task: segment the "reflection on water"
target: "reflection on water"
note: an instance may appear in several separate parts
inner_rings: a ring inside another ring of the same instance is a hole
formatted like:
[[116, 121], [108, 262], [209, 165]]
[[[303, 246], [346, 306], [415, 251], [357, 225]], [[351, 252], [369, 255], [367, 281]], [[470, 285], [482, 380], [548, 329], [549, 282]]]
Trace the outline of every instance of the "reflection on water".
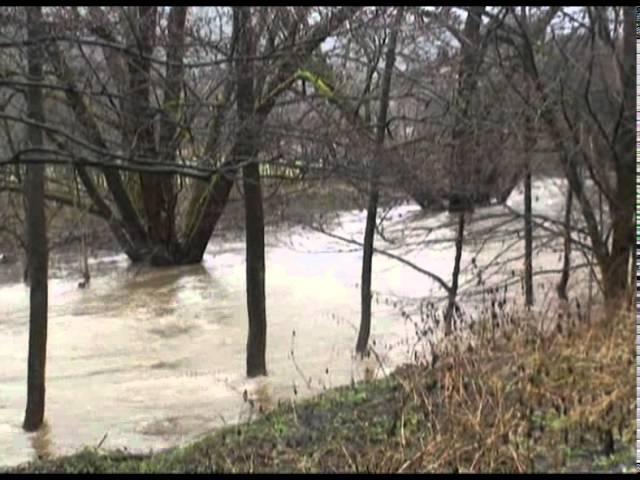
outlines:
[[[380, 254], [374, 257], [372, 341], [377, 354], [361, 360], [354, 355], [359, 309], [360, 252], [338, 241], [314, 232], [298, 229], [287, 232], [269, 232], [266, 275], [268, 324], [267, 357], [268, 377], [248, 380], [244, 377], [247, 319], [245, 294], [244, 247], [242, 241], [221, 243], [212, 241], [201, 265], [173, 268], [152, 269], [129, 265], [124, 255], [92, 259], [92, 281], [89, 289], [77, 289], [77, 265], [52, 261], [47, 374], [47, 426], [36, 434], [27, 435], [20, 429], [25, 400], [28, 333], [28, 289], [20, 282], [0, 284], [0, 451], [0, 466], [27, 461], [35, 454], [43, 456], [69, 453], [86, 445], [96, 445], [104, 438], [103, 448], [160, 449], [191, 440], [225, 423], [236, 422], [272, 408], [278, 401], [310, 395], [329, 388], [381, 375], [425, 349], [415, 343], [416, 318], [410, 299], [437, 299], [443, 294], [436, 283], [418, 272]], [[447, 221], [448, 214], [424, 217], [415, 206], [400, 206], [393, 211], [385, 234], [405, 246], [395, 252], [448, 280], [450, 273], [454, 245], [448, 240], [425, 247], [425, 239], [451, 238], [453, 228], [434, 233], [429, 229]], [[365, 212], [343, 213], [337, 232], [342, 236], [361, 240]], [[473, 256], [488, 261], [503, 247], [499, 242], [480, 251], [464, 250], [463, 263], [469, 264]], [[537, 256], [538, 265], [560, 264], [554, 253], [548, 257]], [[543, 212], [548, 210], [551, 186], [547, 190]], [[380, 248], [395, 248], [381, 240], [375, 240]], [[562, 189], [556, 195], [561, 206]]]

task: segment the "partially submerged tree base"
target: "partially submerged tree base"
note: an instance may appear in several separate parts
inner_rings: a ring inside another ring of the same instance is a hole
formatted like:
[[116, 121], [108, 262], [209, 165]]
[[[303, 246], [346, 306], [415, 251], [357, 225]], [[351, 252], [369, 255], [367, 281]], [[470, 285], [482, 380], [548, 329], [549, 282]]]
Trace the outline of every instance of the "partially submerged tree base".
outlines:
[[[30, 284], [28, 361], [27, 378], [27, 402], [23, 427], [27, 431], [37, 430], [43, 423], [45, 408], [45, 385], [48, 309], [48, 258], [47, 227], [44, 200], [44, 165], [33, 163], [27, 166], [26, 181], [26, 219], [28, 278]], [[42, 7], [26, 7], [27, 38], [32, 41], [41, 39], [45, 33], [42, 18]], [[29, 75], [36, 83], [43, 78], [43, 53], [41, 45], [35, 42], [27, 48], [28, 69]], [[29, 117], [38, 122], [42, 122], [44, 118], [42, 89], [36, 85], [32, 85], [27, 88], [27, 100]], [[28, 128], [29, 143], [34, 149], [41, 148], [43, 144], [43, 134], [39, 127], [30, 124]]]

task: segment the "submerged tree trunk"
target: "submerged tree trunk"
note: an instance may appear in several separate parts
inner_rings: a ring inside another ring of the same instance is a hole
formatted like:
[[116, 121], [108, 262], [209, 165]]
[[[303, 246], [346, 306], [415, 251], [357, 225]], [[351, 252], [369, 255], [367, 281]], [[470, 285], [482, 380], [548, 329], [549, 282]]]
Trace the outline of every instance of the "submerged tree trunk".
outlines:
[[[27, 165], [26, 182], [26, 204], [27, 250], [30, 286], [29, 338], [27, 392], [27, 402], [23, 428], [27, 431], [36, 431], [43, 424], [45, 405], [45, 384], [47, 329], [48, 291], [48, 253], [44, 199], [44, 165]], [[42, 45], [34, 41], [43, 37], [44, 33], [41, 7], [26, 7], [27, 23], [27, 38], [33, 43], [27, 47], [28, 70], [29, 78], [35, 85], [27, 87], [28, 117], [38, 123], [44, 123], [43, 98], [41, 87], [36, 85], [43, 81], [43, 58]], [[43, 147], [43, 134], [38, 126], [29, 125], [27, 131], [31, 148]]]
[[255, 54], [255, 41], [251, 21], [251, 7], [235, 7], [233, 11], [233, 24], [238, 40], [238, 56], [236, 61], [237, 107], [239, 123], [239, 137], [242, 141], [237, 143], [235, 152], [236, 164], [242, 164], [244, 193], [246, 240], [246, 279], [248, 322], [248, 332], [246, 365], [248, 378], [267, 374], [266, 363], [266, 335], [267, 327], [265, 293], [264, 219], [259, 167], [256, 148], [258, 132], [256, 126], [256, 117], [254, 113], [254, 70], [252, 58]]
[[[532, 307], [534, 303], [533, 288], [533, 237], [532, 210], [532, 180], [531, 163], [532, 151], [535, 145], [536, 140], [533, 136], [535, 127], [531, 112], [525, 112], [524, 131], [525, 176], [524, 187], [524, 225], [525, 247], [524, 271], [525, 303], [527, 307]], [[521, 10], [524, 23], [527, 24], [527, 7], [523, 6]], [[531, 98], [530, 88], [527, 88], [527, 96]]]
[[265, 286], [265, 264], [264, 221], [262, 195], [260, 181], [259, 166], [256, 162], [243, 167], [243, 177], [245, 212], [246, 238], [246, 260], [247, 304], [249, 320], [249, 327], [247, 345], [247, 377], [253, 377], [267, 374], [266, 363], [266, 340], [267, 328]]
[[83, 280], [77, 285], [81, 288], [84, 288], [88, 286], [90, 281], [90, 274], [88, 260], [86, 221], [86, 210], [82, 207], [80, 197], [80, 190], [76, 171], [75, 168], [72, 172], [74, 180], [75, 196], [75, 207], [79, 213], [79, 217], [81, 233], [80, 235], [81, 239], [81, 249], [82, 271]]
[[361, 318], [356, 347], [356, 352], [362, 355], [366, 352], [370, 334], [371, 322], [371, 294], [372, 262], [378, 201], [379, 195], [378, 188], [373, 181], [370, 181], [367, 215], [363, 245], [363, 259], [361, 281]]
[[567, 190], [566, 202], [564, 220], [564, 244], [563, 263], [561, 277], [557, 286], [556, 289], [559, 299], [566, 301], [568, 300], [567, 291], [567, 287], [570, 275], [571, 261], [571, 222], [572, 200], [573, 195], [570, 186]]
[[394, 22], [386, 52], [381, 94], [376, 129], [376, 150], [371, 162], [369, 173], [369, 192], [366, 223], [363, 244], [363, 258], [361, 284], [361, 321], [356, 346], [356, 352], [363, 355], [367, 349], [371, 326], [371, 296], [372, 262], [374, 246], [375, 229], [379, 196], [378, 175], [380, 156], [384, 147], [384, 142], [387, 120], [391, 79], [395, 62], [397, 37], [403, 14], [403, 7], [399, 7]]
[[465, 220], [465, 213], [459, 213], [455, 247], [455, 257], [453, 270], [451, 287], [448, 298], [448, 302], [444, 317], [445, 331], [445, 336], [450, 336], [453, 332], [453, 318], [455, 312], [457, 292], [458, 291], [460, 267], [463, 247]]
[[532, 263], [533, 251], [533, 244], [532, 205], [532, 182], [531, 177], [530, 162], [527, 161], [524, 189], [524, 223], [525, 245], [525, 263], [524, 267], [525, 273], [524, 279], [525, 287], [525, 299], [527, 307], [532, 307], [534, 302], [533, 291], [533, 267]]
[[470, 183], [464, 172], [471, 170], [463, 165], [464, 161], [469, 162], [472, 156], [468, 155], [470, 151], [469, 127], [466, 122], [470, 115], [472, 98], [477, 86], [478, 71], [482, 60], [480, 27], [482, 15], [485, 9], [484, 5], [470, 8], [464, 25], [464, 37], [469, 41], [462, 45], [461, 53], [462, 59], [459, 67], [457, 100], [459, 117], [452, 133], [453, 151], [451, 164], [452, 168], [452, 182], [454, 186], [449, 205], [449, 212], [459, 212], [458, 223], [455, 245], [456, 250], [452, 278], [452, 283], [444, 318], [446, 337], [453, 332], [453, 318], [456, 302], [461, 259], [464, 240], [465, 212], [472, 210], [472, 199]]

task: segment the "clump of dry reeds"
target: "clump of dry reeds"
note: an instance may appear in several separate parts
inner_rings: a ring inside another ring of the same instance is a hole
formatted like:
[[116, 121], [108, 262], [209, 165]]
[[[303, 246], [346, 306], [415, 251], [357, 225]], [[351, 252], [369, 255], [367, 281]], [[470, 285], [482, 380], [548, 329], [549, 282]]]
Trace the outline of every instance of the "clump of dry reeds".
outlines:
[[554, 320], [555, 328], [527, 317], [511, 317], [509, 322], [496, 331], [491, 319], [476, 324], [476, 332], [462, 347], [459, 342], [439, 355], [436, 364], [405, 370], [403, 385], [424, 412], [425, 428], [422, 444], [413, 457], [403, 459], [399, 471], [514, 472], [574, 470], [588, 470], [594, 458], [611, 456], [621, 445], [631, 445], [635, 436], [635, 349], [632, 314], [621, 312], [589, 322], [582, 316], [566, 312]]

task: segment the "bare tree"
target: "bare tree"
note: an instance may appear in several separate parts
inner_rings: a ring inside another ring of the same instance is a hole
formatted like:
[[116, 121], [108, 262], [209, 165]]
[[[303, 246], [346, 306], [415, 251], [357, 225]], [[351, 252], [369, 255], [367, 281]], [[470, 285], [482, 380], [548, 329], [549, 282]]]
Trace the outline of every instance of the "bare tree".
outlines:
[[[41, 151], [40, 161], [77, 164], [79, 178], [92, 204], [91, 212], [107, 220], [118, 243], [133, 261], [148, 260], [157, 265], [199, 263], [228, 201], [231, 189], [242, 167], [232, 153], [235, 142], [243, 142], [227, 127], [234, 88], [233, 76], [228, 69], [234, 38], [214, 41], [199, 38], [189, 20], [189, 7], [175, 7], [165, 10], [154, 7], [133, 7], [112, 11], [91, 7], [81, 12], [78, 8], [55, 8], [47, 20], [47, 30], [52, 41], [47, 43], [47, 53], [56, 78], [41, 83], [46, 92], [54, 92], [58, 105], [64, 97], [67, 114], [58, 126], [52, 114], [40, 125], [56, 148]], [[357, 7], [320, 9], [316, 12], [306, 7], [276, 10], [278, 22], [265, 22], [256, 36], [257, 54], [263, 61], [253, 114], [263, 124], [277, 104], [278, 98], [291, 87], [296, 71], [328, 37], [357, 12]], [[171, 173], [183, 176], [189, 170], [207, 183], [185, 190], [183, 181], [164, 174]], [[204, 93], [197, 81], [205, 76], [197, 71], [213, 67], [217, 83]], [[199, 50], [213, 49], [217, 58], [191, 61]], [[25, 82], [13, 78], [2, 82], [13, 89]], [[19, 116], [0, 114], [15, 124], [25, 122]], [[203, 123], [204, 135], [193, 136], [198, 121]], [[210, 122], [204, 121], [205, 109], [214, 111]], [[23, 42], [4, 42], [7, 48], [23, 46]], [[85, 170], [87, 166], [99, 167], [99, 175]], [[161, 37], [162, 28], [166, 17], [166, 35]], [[10, 161], [21, 161], [19, 151]], [[63, 44], [70, 44], [74, 48], [62, 49]]]
[[265, 297], [265, 272], [264, 219], [259, 165], [256, 158], [257, 152], [257, 133], [253, 111], [255, 101], [254, 88], [254, 71], [252, 59], [255, 55], [255, 38], [250, 7], [233, 7], [233, 27], [237, 37], [237, 56], [236, 63], [237, 93], [236, 97], [238, 117], [240, 123], [239, 136], [242, 140], [236, 144], [235, 154], [238, 164], [244, 164], [243, 170], [246, 240], [246, 283], [249, 324], [247, 346], [247, 376], [252, 377], [267, 374], [266, 365], [266, 333], [267, 327]]
[[[23, 427], [27, 431], [36, 431], [43, 423], [45, 407], [45, 388], [48, 294], [48, 254], [44, 198], [44, 165], [28, 165], [27, 170], [25, 188], [26, 208], [27, 248], [30, 288], [29, 340], [27, 394], [27, 403]], [[27, 37], [32, 43], [27, 49], [28, 69], [29, 78], [36, 83], [42, 80], [44, 55], [41, 42], [44, 37], [44, 33], [41, 7], [26, 7]], [[42, 92], [40, 86], [34, 85], [27, 88], [27, 105], [29, 118], [42, 124], [44, 117]], [[30, 126], [28, 130], [29, 145], [34, 149], [43, 146], [43, 133], [38, 127]]]
[[369, 175], [369, 191], [366, 222], [363, 244], [363, 257], [361, 283], [361, 321], [356, 346], [356, 352], [362, 354], [366, 353], [371, 327], [371, 296], [372, 264], [376, 219], [378, 207], [379, 193], [378, 178], [379, 174], [378, 159], [380, 152], [384, 147], [384, 141], [386, 134], [391, 81], [396, 55], [396, 45], [404, 11], [402, 7], [399, 7], [390, 33], [385, 60], [381, 89], [379, 108], [376, 125], [376, 139], [377, 149], [371, 160]]
[[465, 137], [467, 128], [466, 122], [471, 110], [471, 102], [477, 86], [479, 68], [482, 61], [481, 50], [481, 33], [482, 15], [486, 7], [482, 6], [469, 8], [463, 32], [464, 41], [461, 47], [461, 59], [459, 68], [457, 92], [459, 119], [452, 133], [453, 151], [451, 164], [453, 188], [449, 207], [450, 211], [460, 211], [459, 216], [455, 246], [456, 250], [452, 275], [452, 283], [444, 318], [446, 335], [451, 335], [453, 328], [453, 317], [459, 280], [458, 282], [463, 245], [465, 221], [465, 211], [469, 211], [472, 207], [472, 200], [470, 195], [469, 180], [464, 174], [468, 169], [463, 167], [463, 162], [473, 158], [470, 148], [473, 144]]
[[[610, 307], [618, 308], [629, 284], [630, 257], [633, 249], [634, 189], [634, 129], [633, 125], [635, 61], [635, 15], [632, 7], [622, 7], [622, 28], [614, 30], [610, 21], [608, 7], [587, 7], [587, 22], [574, 22], [573, 31], [564, 43], [557, 41], [553, 44], [561, 58], [562, 66], [556, 69], [556, 78], [553, 83], [541, 69], [544, 60], [534, 46], [542, 42], [555, 15], [561, 11], [561, 7], [553, 7], [540, 13], [537, 19], [525, 25], [511, 8], [514, 24], [504, 28], [502, 40], [513, 49], [520, 61], [524, 72], [531, 83], [535, 100], [529, 103], [529, 107], [537, 110], [557, 151], [570, 187], [581, 210], [602, 279], [605, 299]], [[611, 242], [609, 246], [606, 226], [599, 224], [593, 203], [587, 191], [587, 179], [580, 174], [582, 165], [590, 180], [607, 200], [611, 221]], [[593, 86], [608, 83], [616, 94], [604, 96]], [[567, 45], [576, 45], [574, 54], [569, 53]]]

